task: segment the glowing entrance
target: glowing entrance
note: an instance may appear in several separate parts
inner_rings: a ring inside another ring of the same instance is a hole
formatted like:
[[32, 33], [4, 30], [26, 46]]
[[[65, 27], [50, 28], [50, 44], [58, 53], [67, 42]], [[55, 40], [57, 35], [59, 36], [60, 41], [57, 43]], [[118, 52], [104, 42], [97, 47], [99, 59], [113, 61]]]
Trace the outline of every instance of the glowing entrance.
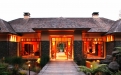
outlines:
[[73, 51], [72, 53], [73, 48], [72, 43], [73, 45], [73, 37], [71, 36], [51, 36], [50, 39], [50, 45], [51, 43], [50, 48], [50, 55], [51, 59], [72, 59], [73, 57]]

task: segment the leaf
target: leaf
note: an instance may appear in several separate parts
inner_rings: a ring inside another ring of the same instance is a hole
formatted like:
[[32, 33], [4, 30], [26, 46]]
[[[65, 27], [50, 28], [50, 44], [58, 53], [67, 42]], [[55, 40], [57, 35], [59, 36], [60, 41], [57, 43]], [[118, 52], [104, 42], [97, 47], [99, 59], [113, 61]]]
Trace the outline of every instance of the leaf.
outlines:
[[87, 66], [80, 66], [80, 71], [85, 72], [87, 74], [88, 73], [92, 73], [92, 70], [91, 69], [86, 67]]

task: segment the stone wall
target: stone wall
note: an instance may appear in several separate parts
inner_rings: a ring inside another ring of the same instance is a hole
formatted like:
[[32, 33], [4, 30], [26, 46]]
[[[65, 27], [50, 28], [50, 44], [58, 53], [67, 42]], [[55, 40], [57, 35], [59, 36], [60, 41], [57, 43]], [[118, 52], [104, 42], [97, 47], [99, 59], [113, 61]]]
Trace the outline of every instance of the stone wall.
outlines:
[[106, 42], [106, 55], [112, 55], [112, 51], [113, 51], [115, 45], [114, 44], [116, 43], [112, 42]]
[[115, 41], [115, 47], [121, 47], [121, 41]]
[[74, 41], [74, 60], [77, 60], [78, 57], [77, 56], [78, 54], [82, 55], [82, 41]]
[[17, 44], [19, 43], [15, 42], [9, 42], [9, 56], [17, 56]]
[[0, 41], [0, 58], [5, 57], [9, 55], [8, 46], [8, 42], [6, 41]]
[[17, 42], [10, 42], [4, 41], [0, 41], [0, 58], [5, 57], [12, 56], [16, 56], [17, 54]]
[[115, 47], [121, 47], [121, 41], [114, 41], [110, 42], [106, 42], [106, 55], [112, 55], [112, 52]]
[[49, 56], [49, 45], [50, 47], [49, 41], [41, 41], [41, 56]]

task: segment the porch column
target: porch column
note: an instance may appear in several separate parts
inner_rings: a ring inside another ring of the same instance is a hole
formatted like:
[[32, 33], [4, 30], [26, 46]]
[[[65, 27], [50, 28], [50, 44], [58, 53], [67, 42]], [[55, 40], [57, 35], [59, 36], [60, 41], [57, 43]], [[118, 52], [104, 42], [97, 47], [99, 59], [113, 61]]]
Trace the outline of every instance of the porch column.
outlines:
[[50, 41], [41, 41], [41, 56], [49, 56], [49, 44], [50, 46], [49, 42]]
[[82, 55], [82, 41], [74, 41], [74, 60], [77, 60], [77, 56], [78, 54]]

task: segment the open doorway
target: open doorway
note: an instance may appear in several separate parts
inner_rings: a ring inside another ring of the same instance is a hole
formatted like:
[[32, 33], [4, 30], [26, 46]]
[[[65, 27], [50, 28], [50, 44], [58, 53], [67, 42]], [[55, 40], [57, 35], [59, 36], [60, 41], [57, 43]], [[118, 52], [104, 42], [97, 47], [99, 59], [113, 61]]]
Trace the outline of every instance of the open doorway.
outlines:
[[60, 60], [67, 59], [72, 59], [73, 57], [73, 44], [72, 46], [73, 42], [73, 37], [71, 36], [72, 37], [68, 36], [51, 36], [50, 39], [50, 45], [51, 43], [50, 48], [50, 55], [51, 59], [62, 59]]

